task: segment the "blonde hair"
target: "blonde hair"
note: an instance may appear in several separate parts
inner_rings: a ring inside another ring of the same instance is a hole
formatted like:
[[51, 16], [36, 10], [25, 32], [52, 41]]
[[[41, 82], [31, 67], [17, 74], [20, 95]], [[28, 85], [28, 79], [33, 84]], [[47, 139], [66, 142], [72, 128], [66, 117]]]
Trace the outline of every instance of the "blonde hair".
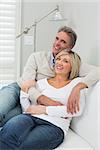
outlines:
[[81, 59], [79, 55], [75, 52], [71, 51], [69, 51], [66, 49], [65, 49], [61, 51], [56, 55], [55, 59], [56, 59], [60, 56], [65, 55], [69, 55], [71, 59], [71, 71], [69, 75], [69, 79], [71, 79], [75, 78], [79, 76], [79, 71], [81, 63]]

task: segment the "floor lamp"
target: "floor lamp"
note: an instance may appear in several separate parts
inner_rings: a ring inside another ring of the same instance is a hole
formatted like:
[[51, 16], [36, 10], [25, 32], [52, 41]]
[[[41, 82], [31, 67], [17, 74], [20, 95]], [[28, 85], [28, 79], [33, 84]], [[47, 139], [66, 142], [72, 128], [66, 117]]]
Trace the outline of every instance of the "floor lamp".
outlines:
[[67, 19], [62, 18], [62, 16], [59, 9], [59, 5], [57, 5], [55, 9], [52, 10], [38, 20], [34, 22], [31, 26], [27, 27], [18, 35], [15, 37], [18, 38], [20, 37], [24, 34], [28, 34], [28, 33], [34, 26], [34, 53], [36, 50], [36, 34], [37, 24], [43, 20], [51, 14], [55, 12], [55, 13], [52, 20], [50, 21], [63, 21]]

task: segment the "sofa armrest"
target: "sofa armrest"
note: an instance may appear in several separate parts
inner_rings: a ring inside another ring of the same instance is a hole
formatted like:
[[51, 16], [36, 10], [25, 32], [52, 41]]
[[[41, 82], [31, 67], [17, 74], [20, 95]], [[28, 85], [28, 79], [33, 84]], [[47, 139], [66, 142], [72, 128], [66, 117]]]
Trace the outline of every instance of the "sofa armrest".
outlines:
[[100, 93], [99, 95], [100, 87], [100, 81], [98, 82], [91, 87], [86, 90], [86, 100], [85, 109], [84, 113], [79, 117], [75, 118], [74, 117], [71, 123], [71, 129], [87, 141], [90, 145], [96, 149], [98, 149], [99, 145], [99, 141], [98, 141], [100, 138], [98, 134], [98, 131], [100, 134], [100, 128], [99, 130], [100, 125], [100, 121], [98, 116], [100, 113], [100, 99], [99, 101]]

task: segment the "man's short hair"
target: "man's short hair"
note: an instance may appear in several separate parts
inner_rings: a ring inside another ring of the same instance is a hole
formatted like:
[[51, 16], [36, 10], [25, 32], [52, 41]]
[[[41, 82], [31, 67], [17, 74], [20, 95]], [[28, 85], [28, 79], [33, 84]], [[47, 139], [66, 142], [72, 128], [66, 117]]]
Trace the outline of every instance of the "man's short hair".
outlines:
[[73, 32], [73, 29], [69, 27], [65, 26], [61, 27], [58, 31], [58, 34], [60, 32], [64, 32], [70, 37], [71, 41], [70, 45], [71, 49], [73, 48], [75, 44], [77, 39], [77, 35], [76, 34], [74, 30]]

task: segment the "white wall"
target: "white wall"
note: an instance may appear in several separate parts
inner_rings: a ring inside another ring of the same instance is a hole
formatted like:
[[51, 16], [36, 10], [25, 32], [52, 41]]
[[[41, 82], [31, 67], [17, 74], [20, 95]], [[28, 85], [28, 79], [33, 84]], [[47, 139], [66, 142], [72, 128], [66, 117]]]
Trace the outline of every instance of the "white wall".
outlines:
[[[46, 51], [51, 50], [53, 40], [54, 40], [57, 31], [60, 26], [65, 25], [71, 26], [76, 32], [78, 36], [78, 38], [75, 48], [74, 46], [74, 50], [78, 52], [81, 56], [83, 60], [83, 61], [96, 65], [100, 65], [98, 54], [99, 53], [100, 55], [98, 43], [99, 42], [98, 37], [98, 25], [97, 27], [98, 21], [98, 3], [96, 2], [57, 2], [41, 2], [39, 3], [27, 0], [22, 0], [22, 30], [25, 26], [29, 26], [34, 23], [35, 19], [39, 19], [50, 11], [55, 8], [58, 3], [61, 11], [64, 16], [64, 17], [68, 19], [67, 21], [59, 22], [53, 22], [49, 21], [52, 15], [49, 16], [37, 25], [37, 51], [45, 50]], [[33, 44], [31, 45], [25, 45], [24, 40], [25, 36], [22, 37], [21, 54], [21, 73], [28, 57], [33, 51]], [[33, 35], [33, 30], [31, 30], [28, 35], [34, 36]]]
[[[69, 13], [69, 17], [72, 21], [73, 25], [72, 27], [75, 28], [77, 35], [78, 33], [78, 38], [76, 47], [74, 49], [79, 52], [83, 59], [85, 61], [89, 62], [93, 64], [94, 64], [98, 63], [96, 62], [97, 58], [96, 59], [97, 53], [97, 4], [95, 3], [89, 3], [85, 2], [87, 3], [73, 3], [63, 5], [66, 7], [66, 6], [68, 7], [67, 10]], [[71, 26], [71, 24], [69, 25]]]
[[99, 67], [100, 65], [100, 1], [98, 4], [98, 35], [97, 33], [98, 37], [98, 50], [97, 57]]

